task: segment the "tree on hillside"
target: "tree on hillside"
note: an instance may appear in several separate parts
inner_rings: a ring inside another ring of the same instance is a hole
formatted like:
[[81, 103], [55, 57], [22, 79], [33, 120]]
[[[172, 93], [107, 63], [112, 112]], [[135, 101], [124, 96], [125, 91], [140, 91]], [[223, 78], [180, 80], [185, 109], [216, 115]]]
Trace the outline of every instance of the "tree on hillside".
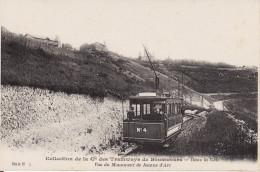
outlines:
[[161, 62], [166, 66], [168, 66], [169, 70], [176, 68], [180, 68], [184, 66], [190, 66], [205, 67], [209, 67], [226, 68], [231, 68], [235, 67], [235, 66], [227, 64], [223, 62], [214, 63], [205, 61], [199, 61], [190, 59], [176, 60], [167, 59]]
[[63, 43], [62, 46], [62, 48], [71, 49], [72, 51], [73, 48], [71, 44], [67, 43]]
[[85, 43], [81, 45], [79, 49], [81, 50], [79, 51], [84, 51], [89, 50], [90, 46], [89, 44]]

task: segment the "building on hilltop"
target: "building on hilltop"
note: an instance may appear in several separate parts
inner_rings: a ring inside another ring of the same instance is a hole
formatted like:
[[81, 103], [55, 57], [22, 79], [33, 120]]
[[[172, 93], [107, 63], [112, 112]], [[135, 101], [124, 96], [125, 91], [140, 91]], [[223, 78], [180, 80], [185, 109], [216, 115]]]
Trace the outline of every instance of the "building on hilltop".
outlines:
[[58, 47], [60, 46], [60, 42], [57, 40], [51, 40], [50, 38], [46, 37], [35, 36], [28, 34], [27, 34], [23, 37], [25, 37], [32, 40], [36, 41], [45, 45], [49, 45], [51, 46]]

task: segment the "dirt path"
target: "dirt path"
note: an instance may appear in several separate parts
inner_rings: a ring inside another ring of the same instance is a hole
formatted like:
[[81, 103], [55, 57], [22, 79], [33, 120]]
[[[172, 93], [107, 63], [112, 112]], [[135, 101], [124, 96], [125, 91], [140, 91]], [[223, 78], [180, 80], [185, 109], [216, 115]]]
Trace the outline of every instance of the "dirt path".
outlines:
[[146, 146], [145, 145], [143, 149], [138, 149], [135, 151], [129, 154], [128, 156], [134, 156], [149, 155], [153, 156], [154, 155], [159, 155], [163, 156], [172, 155], [185, 155], [189, 154], [189, 152], [188, 143], [190, 139], [193, 139], [193, 135], [205, 126], [206, 120], [205, 114], [201, 114], [197, 115], [192, 115], [193, 117], [194, 118], [188, 121], [183, 124], [183, 129], [180, 134], [172, 138], [169, 142], [169, 147], [167, 148], [163, 148], [159, 146], [156, 145]]

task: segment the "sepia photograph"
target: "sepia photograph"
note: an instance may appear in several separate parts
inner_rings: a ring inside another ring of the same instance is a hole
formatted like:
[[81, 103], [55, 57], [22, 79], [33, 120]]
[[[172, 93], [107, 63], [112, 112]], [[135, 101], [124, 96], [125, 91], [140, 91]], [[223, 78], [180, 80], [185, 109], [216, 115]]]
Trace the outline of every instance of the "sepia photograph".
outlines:
[[102, 0], [54, 0], [0, 0], [1, 48], [1, 85], [0, 170], [101, 170], [105, 171], [118, 170], [154, 170], [158, 171], [195, 170], [231, 170], [256, 171], [260, 170], [258, 155], [258, 70], [260, 54], [260, 1], [256, 0], [218, 0], [214, 1], [206, 0], [148, 0], [144, 1]]

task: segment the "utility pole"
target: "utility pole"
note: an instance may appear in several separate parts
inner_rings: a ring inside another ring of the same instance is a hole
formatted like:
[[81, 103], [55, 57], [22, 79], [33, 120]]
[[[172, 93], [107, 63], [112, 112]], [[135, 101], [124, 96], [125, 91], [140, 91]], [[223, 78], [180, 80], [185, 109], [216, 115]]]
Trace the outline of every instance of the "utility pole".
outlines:
[[183, 71], [181, 71], [182, 73], [182, 99], [184, 95], [184, 82]]
[[178, 78], [178, 98], [180, 98], [180, 83]]
[[182, 89], [184, 84], [183, 72], [184, 71], [180, 71], [182, 72]]
[[148, 53], [144, 45], [143, 45], [145, 52], [148, 58], [154, 72], [155, 76], [155, 85], [157, 92], [159, 89], [159, 78], [156, 73], [155, 71], [152, 63]]
[[[170, 78], [169, 76], [168, 79], [168, 91], [170, 91]], [[168, 61], [167, 70], [169, 70], [170, 58], [168, 55]], [[172, 72], [170, 72], [170, 77], [172, 75]]]

